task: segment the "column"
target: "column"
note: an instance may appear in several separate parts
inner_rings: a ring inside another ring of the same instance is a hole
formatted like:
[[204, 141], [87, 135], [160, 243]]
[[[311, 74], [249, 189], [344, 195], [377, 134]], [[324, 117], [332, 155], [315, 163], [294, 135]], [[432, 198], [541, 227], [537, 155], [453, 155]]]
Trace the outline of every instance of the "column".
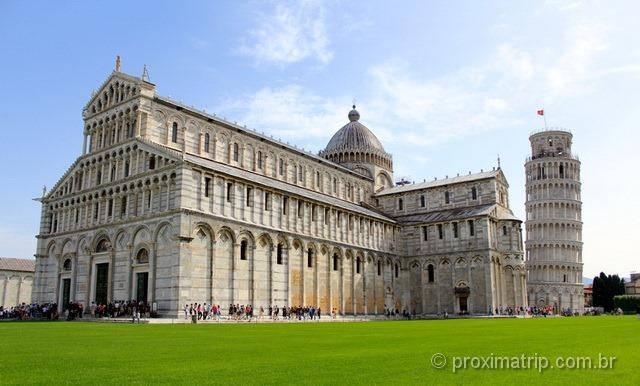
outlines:
[[344, 262], [345, 258], [344, 255], [341, 259], [340, 264], [340, 288], [341, 308], [340, 312], [344, 317], [345, 313], [345, 308], [344, 287]]
[[140, 137], [141, 135], [141, 112], [142, 111], [138, 110], [136, 112], [136, 124], [135, 129], [136, 133], [135, 137]]
[[356, 257], [357, 256], [353, 255], [351, 261], [351, 287], [352, 309], [354, 317], [357, 313], [356, 305], [357, 306], [355, 295], [356, 295], [356, 290], [355, 273]]
[[518, 288], [520, 285], [519, 280], [517, 280], [517, 272], [516, 270], [512, 270], [513, 289], [514, 293], [514, 308], [518, 306], [519, 300], [518, 292]]

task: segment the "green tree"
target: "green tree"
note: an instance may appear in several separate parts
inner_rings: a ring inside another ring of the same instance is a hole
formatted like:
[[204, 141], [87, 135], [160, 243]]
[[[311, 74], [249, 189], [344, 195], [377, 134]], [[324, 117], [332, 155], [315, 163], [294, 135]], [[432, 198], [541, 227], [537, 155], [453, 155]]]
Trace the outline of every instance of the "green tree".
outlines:
[[625, 291], [624, 279], [622, 279], [617, 275], [606, 275], [605, 273], [601, 272], [599, 276], [594, 277], [593, 282], [593, 305], [599, 307], [603, 307], [606, 312], [611, 312], [614, 308], [614, 296], [619, 295], [623, 295]]

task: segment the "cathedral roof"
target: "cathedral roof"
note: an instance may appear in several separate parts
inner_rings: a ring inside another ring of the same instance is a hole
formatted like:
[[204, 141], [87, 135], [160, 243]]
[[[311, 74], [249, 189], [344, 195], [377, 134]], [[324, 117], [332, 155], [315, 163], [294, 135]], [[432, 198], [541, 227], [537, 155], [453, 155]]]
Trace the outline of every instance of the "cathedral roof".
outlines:
[[348, 113], [349, 122], [338, 131], [334, 135], [329, 142], [324, 151], [326, 153], [339, 152], [343, 151], [368, 152], [385, 152], [384, 148], [379, 140], [366, 126], [359, 122], [360, 116], [354, 105], [352, 110]]
[[31, 259], [11, 258], [4, 257], [0, 257], [0, 271], [6, 270], [7, 271], [32, 272], [36, 271], [35, 270], [35, 260]]
[[381, 196], [406, 192], [416, 190], [431, 188], [435, 187], [479, 180], [494, 178], [500, 176], [504, 177], [500, 168], [492, 170], [477, 173], [430, 181], [426, 181], [421, 183], [408, 184], [385, 189], [376, 194], [377, 196]]
[[395, 218], [403, 225], [421, 223], [439, 222], [448, 221], [461, 220], [474, 217], [483, 216], [491, 216], [503, 220], [510, 220], [521, 221], [511, 213], [511, 211], [503, 208], [499, 205], [490, 203], [476, 206], [458, 208], [404, 216], [399, 216]]

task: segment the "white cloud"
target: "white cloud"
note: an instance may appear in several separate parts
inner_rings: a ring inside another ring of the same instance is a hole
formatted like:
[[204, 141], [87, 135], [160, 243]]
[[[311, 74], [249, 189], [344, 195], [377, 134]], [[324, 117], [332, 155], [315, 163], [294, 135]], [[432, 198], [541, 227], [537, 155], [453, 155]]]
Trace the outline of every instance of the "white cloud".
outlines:
[[298, 2], [278, 3], [271, 14], [265, 14], [260, 16], [257, 27], [248, 32], [249, 37], [245, 39], [240, 49], [241, 53], [254, 58], [259, 63], [268, 63], [283, 65], [299, 62], [308, 58], [314, 58], [323, 63], [327, 63], [333, 58], [333, 53], [329, 47], [329, 41], [326, 25], [326, 11], [324, 3], [319, 0], [303, 0]]
[[597, 54], [607, 48], [604, 38], [605, 28], [601, 25], [589, 20], [585, 21], [575, 22], [568, 28], [565, 45], [567, 48], [566, 52], [558, 58], [557, 62], [550, 68], [546, 74], [546, 79], [548, 87], [552, 96], [565, 95], [570, 93], [575, 94], [581, 93], [588, 85], [585, 81], [596, 71], [593, 67]]
[[235, 100], [230, 100], [215, 109], [240, 115], [242, 121], [259, 128], [268, 130], [269, 134], [289, 139], [304, 139], [322, 137], [326, 136], [328, 127], [335, 129], [338, 124], [346, 119], [345, 104], [340, 106], [338, 102], [341, 98], [323, 98], [298, 85], [289, 85], [278, 89], [268, 88], [261, 89], [254, 93]]
[[[371, 67], [368, 72], [370, 87], [358, 104], [362, 122], [369, 126], [385, 144], [410, 144], [416, 146], [433, 145], [468, 133], [494, 129], [499, 126], [512, 124], [516, 121], [509, 117], [510, 106], [506, 98], [487, 92], [484, 88], [489, 79], [480, 80], [484, 75], [479, 75], [476, 67], [436, 80], [422, 79], [413, 73], [409, 67], [402, 63], [392, 62]], [[264, 88], [254, 93], [226, 103], [215, 109], [239, 117], [241, 121], [289, 140], [306, 140], [306, 145], [312, 143], [319, 149], [330, 136], [347, 122], [349, 97], [341, 95], [329, 97], [320, 96], [298, 85], [290, 85], [278, 89]], [[484, 72], [494, 71], [490, 65]]]

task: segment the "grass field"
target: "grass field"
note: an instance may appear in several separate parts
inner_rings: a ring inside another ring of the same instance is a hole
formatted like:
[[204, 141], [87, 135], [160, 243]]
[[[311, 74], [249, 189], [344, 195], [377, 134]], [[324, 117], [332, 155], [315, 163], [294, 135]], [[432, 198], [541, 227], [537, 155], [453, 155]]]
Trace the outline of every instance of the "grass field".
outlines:
[[[542, 319], [484, 319], [335, 323], [165, 325], [141, 325], [73, 322], [0, 322], [0, 384], [155, 384], [159, 383], [186, 384], [232, 383], [236, 384], [315, 383], [331, 384], [372, 383], [424, 384], [442, 383], [525, 384], [640, 384], [640, 321], [633, 317], [604, 317], [589, 317]], [[453, 356], [491, 358], [506, 356], [548, 358], [551, 367], [559, 356], [569, 365], [572, 357], [591, 357], [593, 366], [598, 366], [598, 354], [617, 357], [612, 369], [537, 369], [460, 369], [453, 373]], [[443, 369], [435, 369], [431, 363], [432, 355], [443, 353], [448, 361]]]

